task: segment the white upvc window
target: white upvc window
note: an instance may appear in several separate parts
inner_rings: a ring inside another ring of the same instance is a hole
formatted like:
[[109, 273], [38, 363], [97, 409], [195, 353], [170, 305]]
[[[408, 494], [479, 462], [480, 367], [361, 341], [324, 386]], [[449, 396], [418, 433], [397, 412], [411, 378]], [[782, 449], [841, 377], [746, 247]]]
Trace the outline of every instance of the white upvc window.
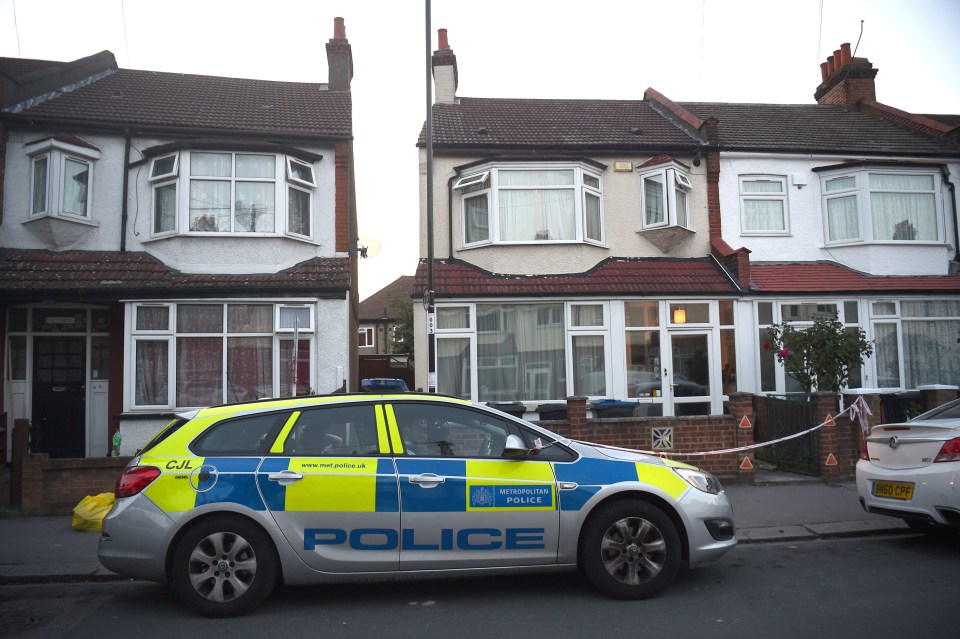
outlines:
[[742, 230], [743, 234], [787, 234], [789, 230], [787, 195], [787, 181], [785, 176], [755, 175], [748, 175], [739, 177], [740, 201]]
[[129, 372], [128, 405], [135, 410], [182, 409], [263, 398], [310, 393], [314, 371], [312, 322], [306, 320], [295, 333], [291, 326], [297, 326], [296, 318], [313, 315], [313, 305], [294, 306], [265, 302], [213, 303], [192, 302], [136, 303], [130, 305], [129, 360], [127, 364]]
[[941, 178], [938, 171], [926, 168], [896, 167], [868, 167], [862, 169], [824, 172], [821, 178], [826, 243], [873, 242], [943, 242]]
[[566, 163], [545, 165], [507, 165], [487, 167], [466, 173], [452, 186], [461, 198], [462, 245], [466, 247], [489, 244], [569, 243], [575, 242], [600, 244], [604, 241], [601, 174], [599, 170], [587, 165]]
[[317, 185], [314, 166], [307, 162], [288, 156], [265, 153], [179, 151], [152, 158], [148, 179], [153, 190], [153, 219], [152, 232], [154, 237], [172, 234], [240, 234], [273, 235], [286, 234], [310, 240], [313, 233], [313, 203]]
[[960, 385], [960, 360], [956, 357], [957, 337], [960, 332], [960, 299], [915, 298], [871, 300], [869, 306], [872, 335], [875, 346], [873, 358], [876, 368], [876, 386], [882, 388], [915, 389], [923, 385]]
[[53, 138], [48, 138], [26, 144], [26, 152], [31, 159], [30, 216], [52, 215], [70, 219], [91, 221], [91, 215], [94, 163], [100, 156], [99, 150]]
[[375, 331], [373, 327], [367, 326], [361, 326], [358, 330], [358, 344], [360, 348], [375, 347]]
[[639, 173], [641, 192], [641, 222], [644, 230], [674, 226], [689, 228], [688, 194], [692, 188], [692, 184], [683, 168], [672, 162], [658, 167], [644, 167]]

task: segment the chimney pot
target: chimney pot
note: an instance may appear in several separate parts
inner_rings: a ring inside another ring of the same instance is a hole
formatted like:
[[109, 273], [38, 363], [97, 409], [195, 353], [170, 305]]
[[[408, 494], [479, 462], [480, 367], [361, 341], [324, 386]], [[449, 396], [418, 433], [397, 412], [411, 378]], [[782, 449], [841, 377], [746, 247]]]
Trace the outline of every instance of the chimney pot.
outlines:
[[822, 78], [822, 82], [825, 82], [829, 76], [828, 68], [828, 64], [825, 62], [820, 64], [821, 74]]
[[447, 29], [441, 27], [438, 31], [438, 49], [442, 50], [445, 49], [450, 49], [447, 36]]
[[346, 39], [344, 22], [344, 18], [340, 17], [334, 17], [334, 33], [333, 38], [343, 40], [341, 39]]
[[841, 52], [841, 66], [845, 66], [852, 59], [851, 48], [851, 43], [843, 43], [840, 50]]
[[834, 57], [830, 55], [827, 59], [828, 76], [832, 75], [836, 69], [834, 62]]
[[840, 49], [833, 51], [833, 55], [835, 70], [839, 70], [843, 65], [841, 58], [841, 53]]

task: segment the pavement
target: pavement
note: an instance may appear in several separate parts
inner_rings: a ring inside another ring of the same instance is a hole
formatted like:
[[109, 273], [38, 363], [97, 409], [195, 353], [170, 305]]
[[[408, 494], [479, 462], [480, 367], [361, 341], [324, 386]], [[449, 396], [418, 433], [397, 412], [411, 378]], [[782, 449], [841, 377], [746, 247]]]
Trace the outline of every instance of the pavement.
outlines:
[[[866, 513], [860, 506], [855, 482], [825, 483], [819, 479], [779, 472], [757, 470], [754, 485], [724, 485], [733, 507], [739, 543], [759, 543], [877, 535], [910, 532], [900, 519]], [[124, 578], [102, 567], [97, 560], [98, 533], [74, 531], [71, 516], [24, 517], [0, 504], [0, 585], [21, 583], [120, 580]], [[0, 494], [9, 487], [0, 482]]]

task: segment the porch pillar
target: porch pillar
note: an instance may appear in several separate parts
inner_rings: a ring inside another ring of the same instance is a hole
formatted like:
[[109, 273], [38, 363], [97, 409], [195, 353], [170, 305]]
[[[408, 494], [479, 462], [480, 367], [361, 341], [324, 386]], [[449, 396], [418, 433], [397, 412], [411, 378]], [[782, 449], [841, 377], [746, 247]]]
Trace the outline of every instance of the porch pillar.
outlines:
[[587, 419], [587, 404], [588, 398], [584, 396], [571, 396], [566, 399], [567, 407], [567, 417], [570, 428], [570, 438], [580, 440], [585, 439], [584, 435]]
[[[750, 393], [735, 392], [728, 395], [729, 399], [726, 406], [726, 412], [734, 416], [735, 435], [734, 440], [736, 448], [754, 445], [754, 430], [756, 414], [754, 408], [754, 395]], [[740, 484], [754, 485], [755, 481], [755, 466], [754, 449], [736, 452], [737, 466], [737, 479]]]
[[958, 398], [958, 387], [950, 385], [927, 385], [917, 387], [921, 394], [921, 400], [925, 411], [931, 410], [948, 402]]

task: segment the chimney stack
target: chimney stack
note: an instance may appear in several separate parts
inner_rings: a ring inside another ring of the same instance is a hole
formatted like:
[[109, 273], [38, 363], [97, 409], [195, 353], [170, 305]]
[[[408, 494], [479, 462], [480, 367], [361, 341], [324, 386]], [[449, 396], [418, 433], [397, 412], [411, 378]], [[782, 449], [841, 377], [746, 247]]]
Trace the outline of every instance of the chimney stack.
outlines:
[[438, 50], [433, 52], [432, 65], [435, 87], [435, 104], [453, 104], [456, 99], [456, 91], [458, 84], [458, 74], [456, 58], [448, 42], [447, 29], [442, 28], [438, 30]]
[[822, 82], [817, 88], [814, 96], [818, 104], [825, 104], [843, 106], [851, 110], [857, 110], [861, 100], [876, 101], [875, 77], [878, 71], [866, 58], [855, 58], [851, 56], [850, 43], [845, 43], [820, 65]]
[[351, 46], [346, 37], [343, 17], [335, 17], [334, 22], [334, 35], [326, 45], [328, 64], [328, 78], [330, 91], [349, 91], [353, 75], [353, 63]]

